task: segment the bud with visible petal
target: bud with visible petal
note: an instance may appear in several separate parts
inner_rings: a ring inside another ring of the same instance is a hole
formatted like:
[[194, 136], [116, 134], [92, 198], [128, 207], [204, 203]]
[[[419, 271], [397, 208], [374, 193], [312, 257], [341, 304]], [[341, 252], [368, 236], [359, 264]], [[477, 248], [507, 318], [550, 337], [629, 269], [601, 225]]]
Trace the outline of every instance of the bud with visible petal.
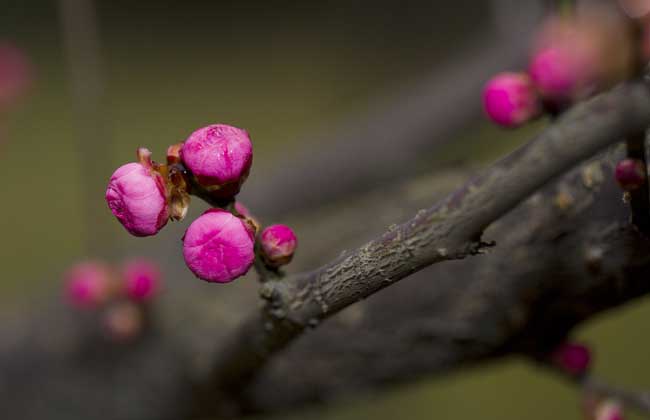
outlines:
[[254, 258], [254, 231], [245, 221], [224, 210], [212, 209], [207, 211], [193, 222], [188, 228], [183, 239], [183, 256], [188, 267], [197, 277], [210, 282], [227, 283], [245, 274], [253, 264]]
[[590, 349], [582, 344], [569, 342], [561, 344], [551, 355], [552, 362], [560, 369], [569, 375], [576, 376], [584, 374], [589, 368], [591, 363], [592, 357]]
[[107, 300], [111, 292], [110, 281], [110, 269], [104, 264], [97, 261], [87, 261], [75, 265], [68, 270], [65, 275], [66, 285], [66, 293], [68, 301], [74, 306], [81, 308], [93, 308], [101, 305]]
[[181, 158], [184, 164], [196, 178], [197, 182], [215, 197], [229, 199], [233, 197], [238, 193], [250, 170], [253, 155], [251, 139], [246, 131], [232, 126], [221, 124], [215, 124], [200, 129], [192, 133], [184, 143], [180, 152]]
[[615, 169], [615, 179], [623, 190], [628, 191], [636, 190], [645, 184], [645, 174], [642, 161], [628, 158], [623, 160], [618, 163]]
[[541, 108], [541, 104], [534, 86], [529, 76], [523, 73], [500, 73], [488, 82], [484, 89], [483, 95], [484, 109], [486, 113], [493, 122], [502, 126], [509, 127], [516, 127], [524, 123], [529, 121], [540, 114]]
[[268, 227], [263, 230], [260, 236], [260, 243], [263, 254], [264, 261], [269, 265], [273, 267], [277, 267], [288, 264], [291, 260], [297, 246], [297, 238], [292, 229], [285, 225], [277, 224]]
[[127, 296], [132, 300], [138, 302], [143, 302], [151, 300], [159, 290], [160, 286], [161, 273], [157, 265], [150, 261], [143, 259], [130, 260], [125, 264], [123, 269], [124, 283], [124, 290]]
[[140, 162], [126, 164], [117, 169], [110, 178], [106, 193], [106, 201], [113, 214], [128, 231], [135, 236], [147, 236], [154, 235], [165, 226], [170, 216], [168, 207], [165, 181], [161, 175], [153, 169], [150, 157], [150, 151], [142, 148], [137, 151]]

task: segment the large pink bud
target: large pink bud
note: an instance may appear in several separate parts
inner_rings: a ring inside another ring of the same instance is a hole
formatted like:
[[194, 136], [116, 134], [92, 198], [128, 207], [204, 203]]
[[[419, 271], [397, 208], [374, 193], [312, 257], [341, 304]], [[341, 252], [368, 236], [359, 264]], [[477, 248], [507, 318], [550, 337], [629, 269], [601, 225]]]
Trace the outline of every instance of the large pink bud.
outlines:
[[521, 73], [500, 73], [488, 82], [484, 89], [483, 95], [484, 109], [487, 114], [492, 121], [500, 125], [507, 127], [516, 127], [530, 120], [540, 114], [541, 108], [539, 99], [532, 81], [528, 75]]
[[161, 273], [156, 263], [143, 259], [136, 259], [130, 261], [125, 264], [123, 270], [124, 282], [124, 289], [127, 296], [132, 300], [139, 302], [149, 301], [159, 291], [161, 278]]
[[154, 235], [168, 222], [169, 212], [166, 198], [165, 183], [160, 174], [154, 171], [144, 163], [129, 163], [122, 166], [115, 171], [110, 179], [106, 194], [107, 203], [112, 212], [124, 227], [132, 234], [139, 237]]
[[272, 266], [277, 267], [288, 264], [291, 260], [297, 246], [297, 238], [292, 229], [285, 225], [278, 224], [267, 227], [262, 232], [260, 236], [260, 242], [263, 253], [264, 259], [266, 263]]
[[98, 306], [105, 302], [110, 293], [110, 272], [107, 266], [101, 262], [93, 261], [86, 261], [75, 265], [68, 270], [64, 276], [66, 283], [66, 295], [69, 302], [74, 306], [81, 308], [93, 308]]
[[184, 143], [180, 153], [183, 162], [196, 178], [199, 183], [219, 198], [231, 198], [239, 192], [241, 186], [248, 176], [252, 162], [252, 144], [248, 134], [245, 130], [222, 124], [218, 124], [204, 127], [192, 133]]
[[0, 42], [0, 110], [9, 106], [24, 93], [31, 83], [32, 77], [32, 68], [25, 54], [19, 49], [11, 44], [4, 42]]
[[226, 211], [218, 209], [212, 209], [207, 211], [193, 222], [187, 230], [183, 239], [183, 256], [188, 267], [197, 277], [210, 282], [227, 283], [244, 274], [249, 270], [254, 261], [254, 231], [243, 220]]

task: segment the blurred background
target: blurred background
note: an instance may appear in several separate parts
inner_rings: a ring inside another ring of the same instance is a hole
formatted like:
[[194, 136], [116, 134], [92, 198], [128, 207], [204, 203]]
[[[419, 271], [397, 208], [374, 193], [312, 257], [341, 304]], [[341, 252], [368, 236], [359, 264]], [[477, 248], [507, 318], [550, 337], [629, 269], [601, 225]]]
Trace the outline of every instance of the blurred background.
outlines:
[[[255, 163], [243, 196], [252, 203], [266, 178], [292, 164], [291, 156], [298, 152], [314, 154], [336, 142], [336, 134], [353, 121], [370, 121], [367, 116], [419, 92], [419, 85], [440, 73], [448, 78], [450, 62], [461, 63], [486, 41], [502, 42], [507, 51], [513, 38], [526, 42], [528, 22], [538, 15], [537, 2], [496, 2], [471, 0], [394, 2], [379, 0], [299, 2], [277, 1], [99, 1], [93, 14], [79, 1], [0, 0], [0, 45], [10, 45], [22, 53], [29, 64], [29, 81], [11, 104], [0, 109], [0, 263], [0, 307], [5, 320], [31, 310], [60, 293], [62, 273], [74, 262], [90, 257], [118, 261], [133, 254], [151, 257], [172, 272], [191, 278], [182, 261], [180, 242], [186, 223], [172, 224], [153, 240], [128, 236], [106, 208], [103, 193], [113, 169], [134, 159], [137, 146], [151, 148], [155, 159], [163, 160], [167, 145], [184, 140], [194, 129], [217, 121], [248, 129], [255, 147]], [[577, 390], [520, 360], [505, 361], [387, 392], [297, 414], [315, 419], [464, 418], [516, 419], [579, 418], [579, 400]], [[616, 383], [639, 387], [647, 386], [650, 339], [644, 338], [650, 305], [646, 300], [607, 314], [583, 327], [577, 337], [595, 346], [596, 372]], [[480, 92], [477, 88], [474, 102], [451, 103], [459, 113], [475, 116], [462, 123], [462, 129], [430, 143], [415, 166], [414, 173], [466, 163], [486, 163], [515, 147], [544, 125], [544, 121], [520, 130], [507, 132], [491, 126], [480, 117]], [[467, 87], [445, 84], [444, 101]], [[198, 214], [203, 207], [196, 200], [191, 213]], [[516, 55], [494, 59], [516, 62]]]

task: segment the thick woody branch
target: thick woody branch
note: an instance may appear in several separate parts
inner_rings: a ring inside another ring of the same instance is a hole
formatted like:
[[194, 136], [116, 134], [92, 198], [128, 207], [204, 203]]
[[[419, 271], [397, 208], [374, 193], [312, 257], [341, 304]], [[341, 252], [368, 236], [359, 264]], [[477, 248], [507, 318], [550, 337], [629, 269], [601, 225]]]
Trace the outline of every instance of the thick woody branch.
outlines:
[[486, 244], [480, 240], [484, 229], [554, 177], [623, 137], [637, 134], [650, 124], [650, 93], [644, 84], [629, 84], [575, 107], [535, 139], [498, 163], [435, 206], [421, 211], [412, 219], [402, 225], [391, 228], [380, 237], [349, 254], [344, 255], [317, 270], [292, 277], [283, 282], [269, 282], [264, 285], [261, 295], [269, 301], [264, 310], [248, 319], [226, 342], [216, 355], [216, 362], [209, 374], [208, 388], [226, 394], [241, 392], [274, 354], [291, 342], [305, 330], [354, 303], [434, 263], [461, 258], [481, 252]]

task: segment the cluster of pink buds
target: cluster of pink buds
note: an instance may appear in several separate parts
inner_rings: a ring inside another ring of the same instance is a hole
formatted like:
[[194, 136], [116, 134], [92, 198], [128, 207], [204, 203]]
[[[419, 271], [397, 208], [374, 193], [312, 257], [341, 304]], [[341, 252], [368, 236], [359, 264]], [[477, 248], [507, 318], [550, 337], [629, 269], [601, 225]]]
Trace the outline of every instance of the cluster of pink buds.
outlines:
[[561, 371], [571, 376], [580, 376], [586, 373], [591, 365], [592, 357], [590, 349], [583, 344], [572, 342], [566, 342], [557, 347], [552, 353], [550, 357], [551, 362]]
[[498, 74], [486, 84], [483, 94], [483, 103], [486, 114], [494, 123], [506, 127], [517, 127], [534, 119], [546, 111], [555, 115], [575, 101], [584, 98], [613, 83], [622, 80], [633, 72], [634, 43], [631, 26], [639, 23], [622, 19], [616, 14], [595, 10], [574, 16], [552, 17], [545, 22], [534, 42], [527, 72], [507, 72]]
[[188, 268], [198, 277], [209, 282], [227, 283], [247, 273], [257, 258], [270, 269], [274, 270], [290, 262], [297, 244], [296, 236], [288, 226], [276, 225], [267, 228], [257, 238], [260, 224], [243, 204], [234, 201], [249, 174], [253, 157], [252, 143], [246, 130], [223, 124], [214, 124], [196, 130], [183, 142], [168, 147], [166, 164], [160, 164], [151, 160], [151, 152], [143, 148], [138, 149], [138, 162], [126, 164], [117, 169], [110, 179], [106, 194], [106, 200], [111, 211], [128, 232], [136, 236], [151, 236], [159, 232], [169, 220], [179, 221], [184, 219], [190, 203], [190, 195], [195, 195], [205, 200], [216, 208], [208, 210], [190, 224], [183, 238], [183, 255]]
[[72, 266], [65, 274], [67, 300], [73, 307], [83, 310], [100, 311], [104, 331], [109, 338], [116, 341], [124, 341], [137, 337], [144, 326], [144, 306], [152, 300], [160, 290], [161, 280], [161, 273], [156, 263], [143, 259], [135, 259], [125, 262], [122, 267], [116, 269], [101, 261], [85, 261]]

